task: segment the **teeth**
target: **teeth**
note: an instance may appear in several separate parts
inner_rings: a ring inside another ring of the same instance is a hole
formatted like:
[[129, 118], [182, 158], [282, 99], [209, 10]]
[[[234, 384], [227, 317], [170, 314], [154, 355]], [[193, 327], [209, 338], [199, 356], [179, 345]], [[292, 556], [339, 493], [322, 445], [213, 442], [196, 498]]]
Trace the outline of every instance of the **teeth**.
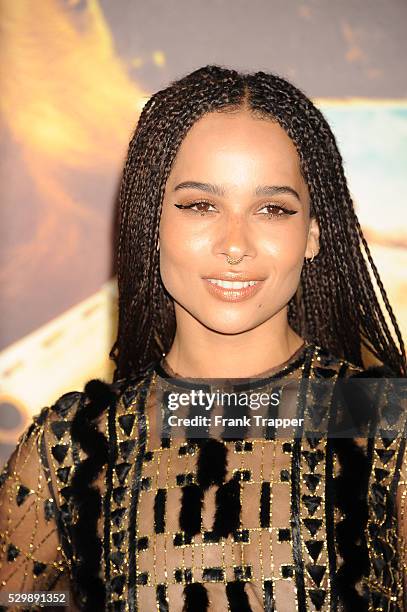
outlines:
[[242, 289], [247, 287], [252, 286], [257, 284], [257, 281], [248, 281], [244, 282], [232, 281], [226, 281], [215, 279], [207, 279], [209, 282], [220, 287], [228, 289]]

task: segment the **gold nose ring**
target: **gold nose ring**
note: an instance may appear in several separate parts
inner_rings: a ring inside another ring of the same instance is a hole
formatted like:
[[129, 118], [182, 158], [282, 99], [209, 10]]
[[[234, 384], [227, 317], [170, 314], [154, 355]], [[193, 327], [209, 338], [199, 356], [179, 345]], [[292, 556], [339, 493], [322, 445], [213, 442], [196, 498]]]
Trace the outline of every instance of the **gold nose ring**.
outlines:
[[234, 258], [227, 255], [227, 263], [233, 265], [240, 263], [243, 259], [243, 256], [242, 256], [238, 258]]

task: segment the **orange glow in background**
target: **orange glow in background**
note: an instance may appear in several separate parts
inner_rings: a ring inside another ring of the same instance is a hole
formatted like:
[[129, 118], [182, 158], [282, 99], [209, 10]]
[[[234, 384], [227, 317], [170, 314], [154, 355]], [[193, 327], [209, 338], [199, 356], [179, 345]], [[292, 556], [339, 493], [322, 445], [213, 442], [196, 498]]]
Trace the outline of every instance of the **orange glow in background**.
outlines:
[[[4, 457], [33, 414], [64, 392], [80, 387], [92, 376], [111, 377], [112, 366], [107, 355], [114, 340], [116, 295], [112, 271], [112, 226], [119, 179], [128, 143], [142, 108], [151, 93], [129, 75], [129, 69], [142, 67], [146, 58], [136, 56], [126, 63], [118, 54], [109, 24], [98, 1], [74, 2], [16, 0], [0, 3], [0, 127], [5, 136], [2, 177], [2, 231], [0, 281], [2, 320], [0, 331], [0, 446], [4, 444]], [[366, 214], [366, 203], [356, 199], [368, 240], [403, 332], [407, 329], [406, 283], [403, 271], [407, 268], [406, 235], [397, 222], [384, 228], [379, 217]], [[159, 70], [166, 70], [166, 54], [158, 44], [149, 61]], [[352, 55], [347, 61], [355, 61], [356, 48], [352, 41]], [[328, 100], [319, 100], [320, 106], [334, 104]], [[303, 19], [311, 18], [304, 4]]]

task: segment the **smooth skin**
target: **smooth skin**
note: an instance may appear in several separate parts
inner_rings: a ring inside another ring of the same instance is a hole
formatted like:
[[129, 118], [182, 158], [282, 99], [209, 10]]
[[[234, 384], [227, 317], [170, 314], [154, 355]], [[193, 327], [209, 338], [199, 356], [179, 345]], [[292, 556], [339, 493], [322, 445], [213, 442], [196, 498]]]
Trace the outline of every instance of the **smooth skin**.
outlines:
[[[299, 158], [293, 142], [276, 122], [256, 117], [246, 109], [232, 112], [207, 114], [195, 123], [181, 144], [166, 184], [159, 230], [160, 268], [162, 282], [174, 301], [177, 328], [174, 341], [166, 357], [171, 368], [180, 375], [190, 377], [242, 377], [253, 376], [286, 361], [304, 342], [289, 325], [287, 317], [288, 303], [298, 288], [301, 271], [307, 257], [317, 256], [319, 248], [319, 227], [315, 218], [310, 218], [310, 199], [308, 189], [300, 170]], [[243, 272], [251, 279], [261, 279], [259, 291], [243, 301], [229, 302], [209, 292], [205, 278], [216, 278], [221, 272]], [[209, 192], [204, 186], [175, 187], [185, 182], [197, 182], [216, 186], [216, 193]], [[226, 255], [244, 258], [238, 265], [227, 264]], [[277, 193], [258, 192], [266, 186], [280, 189]], [[181, 209], [176, 206], [194, 204], [193, 209]]]

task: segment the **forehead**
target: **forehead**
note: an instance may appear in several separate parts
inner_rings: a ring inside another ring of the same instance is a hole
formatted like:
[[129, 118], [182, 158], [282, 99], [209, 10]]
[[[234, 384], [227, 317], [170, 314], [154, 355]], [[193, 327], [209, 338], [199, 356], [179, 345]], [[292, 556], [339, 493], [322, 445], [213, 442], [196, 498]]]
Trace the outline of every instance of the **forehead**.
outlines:
[[185, 173], [215, 171], [220, 172], [239, 168], [243, 171], [246, 167], [248, 172], [280, 174], [289, 179], [300, 178], [300, 164], [298, 155], [295, 145], [285, 131], [277, 122], [267, 118], [260, 118], [245, 110], [208, 113], [198, 120], [188, 132], [182, 142], [175, 159], [171, 175], [178, 178]]

